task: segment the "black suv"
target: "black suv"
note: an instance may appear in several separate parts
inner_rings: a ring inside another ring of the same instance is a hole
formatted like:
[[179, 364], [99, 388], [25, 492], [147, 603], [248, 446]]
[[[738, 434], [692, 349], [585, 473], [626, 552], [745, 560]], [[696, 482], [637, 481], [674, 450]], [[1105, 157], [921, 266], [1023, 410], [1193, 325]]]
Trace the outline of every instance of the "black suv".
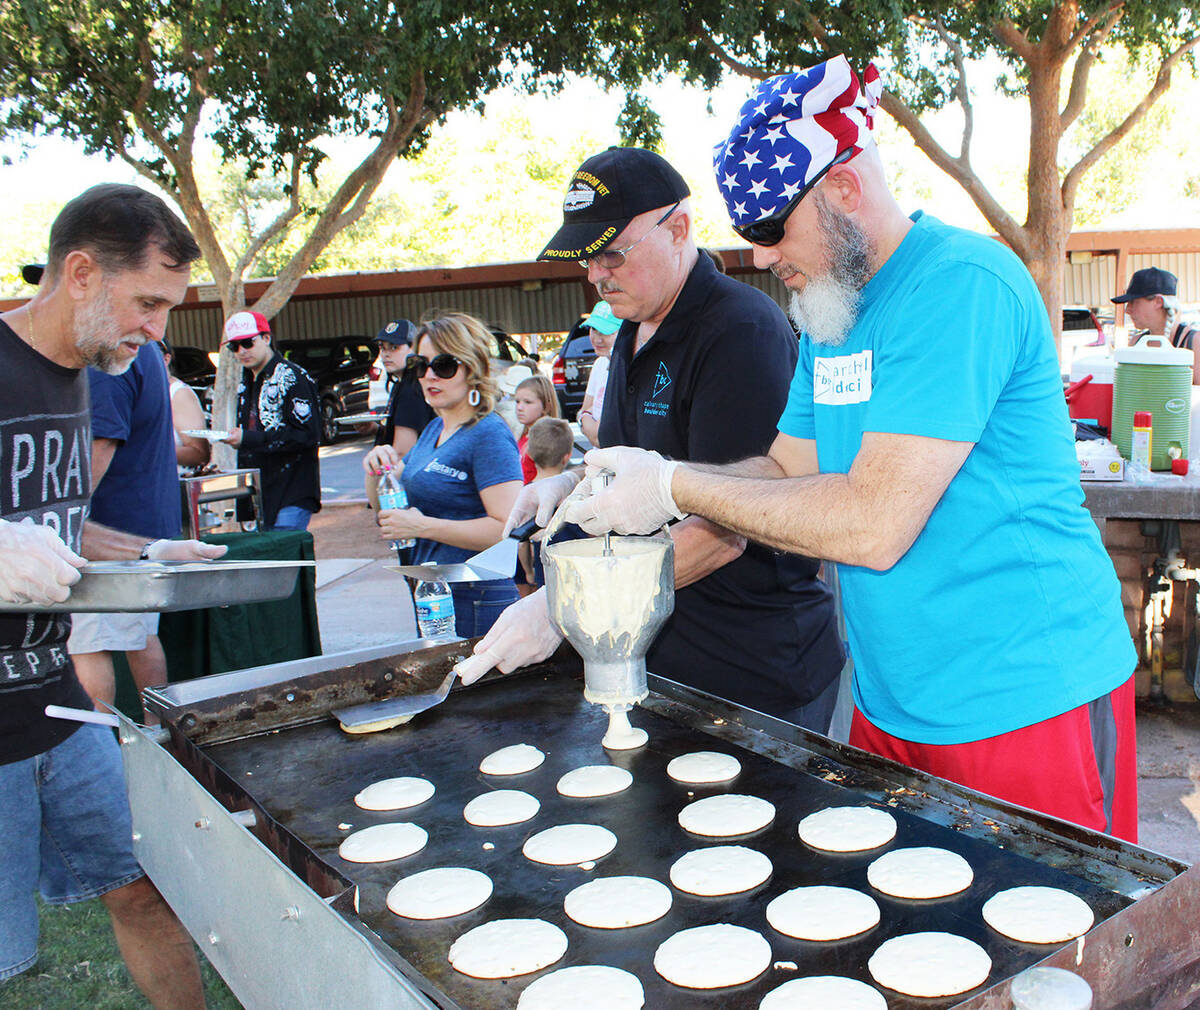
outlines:
[[333, 442], [339, 433], [337, 421], [340, 416], [368, 411], [370, 375], [378, 349], [370, 336], [342, 336], [309, 340], [279, 340], [276, 347], [283, 357], [298, 364], [308, 372], [318, 390], [323, 445]]
[[580, 321], [568, 334], [552, 365], [552, 378], [559, 401], [561, 411], [566, 420], [575, 420], [584, 400], [592, 366], [596, 357], [587, 329]]

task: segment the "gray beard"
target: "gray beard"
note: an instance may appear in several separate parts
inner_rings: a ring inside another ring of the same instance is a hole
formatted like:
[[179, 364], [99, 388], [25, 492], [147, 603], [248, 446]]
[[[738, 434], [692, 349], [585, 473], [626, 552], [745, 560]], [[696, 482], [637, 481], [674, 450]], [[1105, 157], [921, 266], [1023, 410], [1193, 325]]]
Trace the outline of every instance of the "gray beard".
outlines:
[[852, 220], [832, 208], [819, 189], [813, 194], [818, 213], [818, 224], [828, 252], [829, 268], [824, 274], [811, 277], [801, 292], [792, 292], [789, 303], [789, 313], [794, 325], [817, 343], [837, 347], [844, 343], [856, 322], [861, 299], [861, 291], [871, 276], [871, 243], [864, 231]]
[[[110, 375], [123, 374], [132, 364], [133, 358], [126, 359], [120, 353], [120, 348], [111, 346], [108, 337], [119, 332], [108, 293], [105, 288], [97, 298], [77, 310], [74, 320], [75, 344], [86, 364]], [[144, 342], [144, 337], [138, 334], [130, 337]]]

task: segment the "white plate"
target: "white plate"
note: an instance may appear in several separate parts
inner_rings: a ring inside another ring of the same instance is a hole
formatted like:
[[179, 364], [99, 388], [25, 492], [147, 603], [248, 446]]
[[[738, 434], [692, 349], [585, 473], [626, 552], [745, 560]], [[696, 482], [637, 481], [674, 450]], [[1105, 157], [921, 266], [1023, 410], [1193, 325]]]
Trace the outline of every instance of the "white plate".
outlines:
[[190, 430], [184, 430], [182, 434], [189, 437], [208, 440], [214, 442], [221, 441], [228, 438], [231, 432], [226, 430], [200, 429], [192, 429]]
[[373, 413], [369, 412], [338, 417], [336, 422], [340, 425], [344, 425], [348, 426], [374, 422], [382, 422], [386, 420], [386, 413]]

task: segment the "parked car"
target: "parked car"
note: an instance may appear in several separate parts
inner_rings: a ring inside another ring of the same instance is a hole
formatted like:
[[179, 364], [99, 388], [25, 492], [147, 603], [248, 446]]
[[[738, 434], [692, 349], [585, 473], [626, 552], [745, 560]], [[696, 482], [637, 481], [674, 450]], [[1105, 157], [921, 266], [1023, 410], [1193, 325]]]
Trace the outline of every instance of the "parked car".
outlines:
[[337, 419], [344, 415], [366, 412], [368, 408], [369, 384], [377, 351], [371, 337], [353, 335], [309, 340], [279, 340], [277, 350], [287, 359], [295, 362], [308, 372], [318, 389], [323, 444], [331, 444], [340, 433]]
[[193, 388], [203, 400], [203, 391], [212, 387], [216, 377], [216, 366], [206, 351], [196, 347], [176, 345], [172, 347], [173, 356], [172, 365], [175, 375], [187, 385]]
[[1100, 321], [1092, 310], [1086, 307], [1063, 307], [1062, 312], [1062, 333], [1074, 331], [1095, 331], [1094, 340], [1096, 344], [1105, 344], [1105, 336], [1103, 327]]
[[575, 421], [583, 402], [592, 366], [596, 356], [587, 331], [581, 320], [569, 333], [553, 363], [552, 378], [563, 416], [570, 421]]
[[[493, 343], [490, 350], [491, 372], [494, 378], [502, 374], [517, 361], [527, 358], [538, 360], [538, 355], [527, 352], [521, 344], [502, 330], [492, 326]], [[390, 387], [390, 380], [384, 368], [380, 357], [376, 357], [371, 372], [368, 402], [370, 411], [382, 411], [386, 409]]]

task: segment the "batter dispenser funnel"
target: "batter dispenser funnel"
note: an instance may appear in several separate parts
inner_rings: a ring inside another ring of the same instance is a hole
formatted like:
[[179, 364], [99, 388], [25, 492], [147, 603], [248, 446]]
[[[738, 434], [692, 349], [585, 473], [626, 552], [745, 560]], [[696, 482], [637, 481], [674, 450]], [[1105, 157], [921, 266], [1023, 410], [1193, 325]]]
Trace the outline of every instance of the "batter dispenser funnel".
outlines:
[[554, 543], [543, 548], [550, 618], [584, 660], [585, 698], [611, 712], [629, 709], [647, 696], [645, 655], [654, 638], [674, 608], [673, 543], [669, 537], [614, 537], [610, 538], [611, 553], [606, 554], [604, 539], [585, 539]]

